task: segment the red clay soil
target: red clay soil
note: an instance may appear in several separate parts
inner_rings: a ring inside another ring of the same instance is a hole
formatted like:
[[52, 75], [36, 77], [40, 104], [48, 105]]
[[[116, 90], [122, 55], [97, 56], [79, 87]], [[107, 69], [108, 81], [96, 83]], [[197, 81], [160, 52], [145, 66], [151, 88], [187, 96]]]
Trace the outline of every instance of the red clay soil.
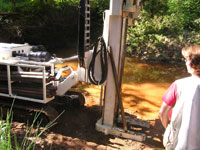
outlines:
[[[147, 67], [145, 71], [147, 68], [156, 67], [152, 72], [152, 74], [163, 76], [158, 79], [166, 79], [158, 82], [152, 80], [156, 77], [149, 77], [149, 82], [146, 78], [142, 78], [139, 75], [139, 71], [130, 73], [127, 68], [128, 62], [126, 62], [124, 74], [126, 76], [128, 76], [129, 82], [124, 77], [122, 88], [122, 97], [125, 110], [126, 114], [144, 120], [150, 121], [150, 128], [134, 127], [135, 132], [145, 133], [147, 135], [147, 139], [143, 142], [138, 142], [133, 140], [117, 137], [110, 135], [106, 135], [102, 133], [95, 130], [95, 124], [101, 117], [99, 104], [100, 88], [99, 86], [89, 85], [91, 86], [79, 85], [78, 89], [82, 91], [86, 99], [85, 107], [81, 108], [68, 108], [65, 112], [57, 121], [57, 125], [47, 131], [41, 138], [37, 140], [36, 149], [39, 150], [95, 150], [132, 150], [155, 149], [164, 149], [162, 145], [162, 138], [164, 130], [158, 117], [158, 112], [160, 107], [162, 103], [161, 97], [169, 86], [171, 82], [177, 78], [187, 75], [184, 66], [179, 67], [172, 65], [171, 66], [167, 65], [163, 66], [161, 65], [137, 63], [137, 66], [143, 68]], [[25, 129], [25, 124], [16, 122], [13, 125], [13, 131], [19, 138], [23, 137]], [[137, 82], [135, 82], [130, 78], [135, 75], [133, 73], [137, 74], [141, 79]], [[69, 66], [73, 66], [72, 62]], [[127, 59], [132, 63], [131, 60]]]

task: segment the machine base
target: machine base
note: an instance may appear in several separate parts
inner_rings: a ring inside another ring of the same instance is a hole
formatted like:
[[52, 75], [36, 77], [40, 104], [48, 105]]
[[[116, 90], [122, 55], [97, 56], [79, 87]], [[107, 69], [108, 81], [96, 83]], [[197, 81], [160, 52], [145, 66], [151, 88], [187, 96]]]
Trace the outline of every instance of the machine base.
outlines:
[[37, 103], [29, 101], [19, 100], [21, 99], [15, 99], [4, 97], [0, 97], [0, 111], [2, 116], [3, 114], [3, 118], [7, 116], [7, 112], [11, 109], [12, 109], [13, 115], [13, 119], [14, 121], [27, 122], [28, 119], [30, 123], [33, 121], [36, 114], [37, 113], [41, 114], [39, 115], [37, 120], [40, 122], [42, 119], [42, 126], [44, 126], [50, 122], [55, 121], [55, 119], [67, 109], [72, 108], [79, 108], [83, 107], [85, 103], [85, 99], [83, 95], [81, 93], [73, 91], [69, 91], [63, 96], [58, 96], [53, 100], [46, 104]]
[[96, 130], [102, 132], [107, 135], [109, 134], [112, 135], [121, 137], [134, 140], [137, 141], [141, 141], [139, 142], [145, 141], [146, 137], [146, 134], [134, 132], [135, 131], [129, 131], [129, 130], [125, 132], [123, 129], [107, 125], [102, 124], [102, 119], [100, 119], [96, 124]]

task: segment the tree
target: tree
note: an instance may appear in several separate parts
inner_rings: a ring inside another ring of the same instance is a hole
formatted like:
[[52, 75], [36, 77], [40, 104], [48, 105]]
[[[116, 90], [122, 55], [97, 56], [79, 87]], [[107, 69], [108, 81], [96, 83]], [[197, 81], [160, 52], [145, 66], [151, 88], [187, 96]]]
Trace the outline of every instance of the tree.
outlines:
[[180, 28], [188, 30], [195, 30], [193, 29], [199, 30], [200, 25], [199, 21], [200, 17], [200, 1], [198, 0], [168, 0], [168, 5], [169, 9], [168, 11], [174, 19], [176, 25], [179, 25]]

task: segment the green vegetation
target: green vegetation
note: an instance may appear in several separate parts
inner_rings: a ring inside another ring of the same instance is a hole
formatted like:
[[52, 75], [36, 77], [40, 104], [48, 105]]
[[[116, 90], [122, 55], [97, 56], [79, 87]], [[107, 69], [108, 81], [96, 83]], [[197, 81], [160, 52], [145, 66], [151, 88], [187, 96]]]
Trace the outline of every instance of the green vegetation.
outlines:
[[31, 1], [32, 0], [0, 0], [0, 12], [12, 12], [16, 7], [20, 7], [25, 5], [27, 3]]
[[[128, 41], [130, 45], [127, 49], [128, 54], [136, 56], [143, 60], [156, 61], [170, 63], [181, 62], [181, 55], [180, 50], [183, 46], [191, 44], [200, 44], [200, 10], [200, 0], [149, 0], [147, 1], [143, 1], [143, 9], [137, 19], [136, 19], [134, 27], [128, 27]], [[19, 14], [5, 17], [0, 17], [0, 28], [2, 29], [0, 32], [1, 35], [8, 35], [4, 38], [0, 37], [0, 41], [13, 42], [18, 42], [22, 43], [27, 42], [31, 44], [42, 44], [49, 50], [73, 48], [77, 47], [78, 31], [78, 16], [79, 0], [18, 0], [14, 1], [0, 0], [0, 12], [16, 12]], [[90, 0], [91, 6], [91, 43], [95, 42], [98, 36], [102, 35], [103, 15], [103, 11], [109, 8], [109, 0]]]
[[200, 31], [200, 17], [199, 19], [200, 13], [199, 9], [200, 7], [200, 1], [196, 0], [183, 0], [185, 1], [177, 0], [148, 0], [150, 1], [145, 1], [142, 12], [135, 22], [135, 27], [129, 27], [128, 32], [128, 40], [132, 45], [128, 48], [128, 52], [133, 55], [137, 55], [139, 57], [144, 60], [161, 61], [169, 63], [170, 62], [174, 62], [181, 61], [181, 57], [180, 50], [183, 46], [191, 44], [200, 44], [200, 37], [199, 39]]
[[[22, 140], [23, 141], [18, 141], [17, 136], [16, 134], [13, 135], [11, 131], [12, 127], [13, 115], [12, 109], [13, 107], [13, 105], [7, 113], [6, 120], [1, 119], [0, 124], [0, 149], [3, 150], [10, 150], [14, 149], [19, 150], [34, 150], [36, 142], [41, 135], [50, 128], [56, 124], [56, 122], [55, 122], [57, 119], [61, 114], [54, 120], [51, 122], [50, 122], [42, 128], [40, 127], [42, 122], [42, 120], [39, 121], [38, 119], [41, 113], [41, 112], [36, 113], [36, 114], [33, 121], [30, 126], [29, 126], [28, 122], [27, 125], [24, 137]], [[14, 105], [14, 102], [13, 103]], [[2, 117], [3, 119], [3, 116]]]
[[[49, 52], [55, 53], [55, 50], [64, 49], [77, 49], [78, 29], [79, 0], [31, 0], [19, 0], [14, 2], [16, 3], [11, 3], [11, 1], [0, 0], [0, 12], [4, 12], [6, 11], [12, 13], [5, 15], [0, 16], [0, 36], [1, 34], [0, 40], [1, 42], [28, 43], [34, 45], [38, 45], [42, 44], [46, 47]], [[91, 0], [91, 36], [92, 42], [96, 41], [97, 37], [102, 34], [102, 27], [103, 21], [102, 12], [108, 7], [108, 3], [106, 3], [106, 0]], [[12, 15], [13, 11], [15, 14]]]
[[[128, 27], [128, 34], [127, 39], [130, 45], [127, 49], [128, 54], [131, 56], [136, 56], [145, 61], [156, 61], [168, 63], [177, 63], [177, 61], [181, 61], [181, 55], [180, 50], [183, 46], [191, 44], [200, 44], [200, 0], [146, 0], [143, 4], [143, 9], [138, 17], [135, 21], [135, 26], [131, 27]], [[10, 42], [23, 43], [28, 42], [29, 44], [38, 45], [43, 44], [47, 49], [47, 50], [55, 53], [55, 50], [62, 49], [73, 48], [77, 46], [78, 32], [78, 18], [79, 0], [0, 0], [0, 12], [8, 12], [8, 14], [0, 15], [0, 42]], [[140, 64], [135, 61], [131, 61], [131, 59], [127, 59], [125, 63], [125, 68], [129, 68], [124, 71], [123, 83], [137, 82], [138, 83], [146, 81], [159, 82], [165, 82], [167, 76], [167, 79], [174, 79], [174, 74], [176, 78], [180, 78], [180, 75], [174, 73], [184, 69], [177, 67], [174, 71], [170, 68], [160, 68], [160, 66], [152, 65]], [[23, 141], [19, 144], [16, 135], [11, 135], [12, 121], [12, 114], [10, 110], [5, 121], [0, 121], [0, 149], [4, 150], [17, 149], [34, 149], [35, 145], [35, 140], [31, 141], [28, 137], [34, 137], [31, 139], [36, 139], [49, 128], [51, 124], [42, 130], [40, 130], [40, 124], [35, 124], [35, 120], [33, 124], [27, 128], [26, 135]], [[103, 18], [103, 11], [109, 7], [109, 0], [91, 0], [91, 40], [95, 41], [98, 36], [102, 34]], [[79, 90], [83, 92], [84, 85], [80, 85]], [[34, 127], [36, 125], [36, 130]]]

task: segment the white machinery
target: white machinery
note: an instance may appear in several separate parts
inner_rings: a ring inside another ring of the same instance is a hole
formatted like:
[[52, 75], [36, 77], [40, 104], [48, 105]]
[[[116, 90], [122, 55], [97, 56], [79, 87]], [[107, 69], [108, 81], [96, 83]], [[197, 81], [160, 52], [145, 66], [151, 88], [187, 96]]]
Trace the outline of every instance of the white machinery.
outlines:
[[[132, 131], [129, 131], [127, 127], [127, 122], [149, 128], [150, 124], [142, 120], [136, 119], [127, 118], [124, 113], [123, 104], [120, 94], [121, 90], [121, 82], [123, 73], [126, 41], [126, 37], [127, 23], [132, 26], [134, 20], [139, 14], [142, 8], [141, 4], [141, 0], [110, 0], [110, 9], [105, 11], [105, 15], [104, 26], [103, 36], [105, 40], [107, 48], [110, 52], [109, 51], [108, 70], [108, 74], [107, 79], [104, 90], [102, 118], [96, 123], [96, 130], [106, 133], [104, 134], [109, 134], [119, 136], [126, 138], [133, 139], [139, 141], [143, 141], [147, 138], [145, 134]], [[116, 127], [116, 120], [121, 120], [123, 124], [123, 129]], [[119, 114], [120, 111], [120, 116]]]
[[[27, 44], [0, 43], [0, 96], [3, 97], [0, 101], [0, 106], [2, 109], [11, 107], [12, 101], [8, 100], [9, 98], [16, 99], [14, 103], [14, 108], [18, 110], [27, 110], [28, 112], [27, 117], [32, 113], [34, 117], [35, 112], [38, 112], [42, 110], [42, 115], [46, 117], [41, 119], [46, 121], [53, 120], [62, 112], [61, 108], [65, 109], [65, 106], [71, 103], [70, 105], [74, 105], [79, 107], [84, 106], [85, 100], [83, 95], [78, 92], [70, 91], [68, 90], [77, 83], [81, 77], [78, 76], [77, 72], [81, 75], [82, 74], [80, 71], [75, 71], [69, 66], [65, 66], [58, 69], [55, 65], [61, 64], [66, 61], [79, 58], [79, 62], [80, 66], [83, 66], [84, 52], [85, 50], [89, 50], [90, 26], [90, 5], [88, 0], [80, 0], [80, 11], [79, 22], [80, 26], [79, 33], [79, 44], [78, 57], [64, 58], [59, 58], [55, 56], [51, 56], [45, 49], [43, 46], [35, 46]], [[17, 116], [22, 114], [18, 114]]]
[[[69, 104], [80, 107], [84, 106], [85, 100], [83, 95], [78, 92], [70, 91], [68, 90], [78, 82], [78, 78], [77, 71], [75, 71], [69, 66], [65, 66], [58, 69], [55, 65], [64, 63], [68, 58], [63, 59], [52, 56], [46, 51], [44, 51], [44, 47], [38, 46], [32, 46], [28, 44], [16, 44], [0, 43], [0, 96], [3, 97], [0, 101], [0, 107], [3, 109], [11, 108], [9, 107], [13, 104], [11, 100], [15, 99], [14, 106], [14, 110], [17, 110], [18, 114], [15, 113], [15, 118], [19, 118], [20, 120], [24, 118], [20, 112], [21, 110], [26, 119], [33, 119], [35, 115], [34, 114], [38, 112], [42, 112], [39, 118], [43, 119], [43, 125], [55, 119]], [[12, 98], [8, 99], [5, 98]]]
[[[90, 62], [91, 58], [88, 51], [85, 53], [83, 66], [80, 65], [82, 77], [82, 80], [84, 76], [87, 83], [87, 78], [89, 78], [89, 81], [97, 85], [102, 84], [101, 100], [102, 112], [102, 117], [96, 124], [96, 129], [106, 134], [110, 134], [139, 141], [143, 141], [147, 138], [145, 134], [131, 131], [128, 130], [127, 123], [128, 121], [132, 124], [137, 125], [148, 128], [150, 126], [149, 122], [137, 119], [132, 119], [125, 116], [122, 99], [121, 98], [121, 84], [124, 66], [125, 51], [126, 41], [126, 36], [127, 24], [132, 26], [135, 20], [139, 14], [142, 8], [141, 4], [141, 0], [110, 0], [110, 9], [105, 11], [104, 26], [103, 33], [103, 37], [99, 41], [99, 45], [94, 48], [92, 61]], [[116, 127], [116, 123], [119, 119], [123, 124], [123, 129]], [[94, 57], [98, 58], [93, 62], [93, 69], [91, 69], [89, 64], [93, 61]], [[107, 53], [109, 59], [106, 59], [105, 53]], [[100, 63], [104, 67], [97, 67]], [[106, 81], [102, 80], [106, 75]], [[101, 52], [97, 51], [101, 48]], [[101, 74], [101, 76], [98, 75]]]
[[[36, 46], [31, 46], [27, 44], [16, 44], [0, 43], [0, 96], [2, 96], [19, 99], [26, 100], [39, 103], [47, 103], [55, 98], [55, 96], [61, 96], [65, 94], [70, 88], [78, 82], [78, 77], [76, 72], [72, 70], [70, 66], [63, 67], [59, 69], [56, 68], [55, 65], [64, 61], [64, 59], [59, 58], [50, 56], [49, 52], [43, 51], [39, 51], [40, 47]], [[68, 71], [69, 73], [67, 76], [63, 77], [62, 74], [64, 71]]]
[[[146, 137], [145, 134], [129, 131], [127, 127], [127, 118], [124, 113], [122, 100], [120, 95], [121, 89], [121, 82], [123, 73], [125, 52], [127, 23], [133, 26], [133, 21], [139, 14], [141, 10], [141, 0], [110, 0], [110, 9], [105, 11], [103, 37], [97, 42], [97, 46], [92, 50], [89, 50], [90, 25], [89, 12], [90, 8], [89, 4], [89, 0], [81, 0], [80, 3], [79, 34], [79, 47], [78, 51], [79, 67], [77, 71], [73, 71], [70, 66], [63, 67], [60, 69], [56, 69], [55, 65], [63, 62], [67, 60], [51, 56], [45, 51], [41, 51], [41, 47], [28, 45], [29, 44], [14, 44], [0, 43], [0, 96], [20, 99], [25, 100], [28, 102], [33, 102], [46, 104], [54, 100], [56, 96], [66, 96], [66, 92], [79, 81], [82, 81], [97, 84], [102, 84], [102, 117], [96, 124], [96, 129], [107, 134], [110, 134], [132, 139], [139, 141], [144, 141]], [[128, 120], [132, 123], [146, 127], [149, 127], [149, 123], [139, 120]], [[121, 118], [123, 125], [123, 129], [117, 128], [116, 126], [116, 120], [121, 120], [118, 118]], [[68, 75], [63, 78], [62, 74], [65, 71], [69, 71]], [[50, 110], [51, 116], [55, 116], [55, 111]], [[84, 104], [84, 98], [80, 94], [78, 98], [82, 97], [82, 104]]]

